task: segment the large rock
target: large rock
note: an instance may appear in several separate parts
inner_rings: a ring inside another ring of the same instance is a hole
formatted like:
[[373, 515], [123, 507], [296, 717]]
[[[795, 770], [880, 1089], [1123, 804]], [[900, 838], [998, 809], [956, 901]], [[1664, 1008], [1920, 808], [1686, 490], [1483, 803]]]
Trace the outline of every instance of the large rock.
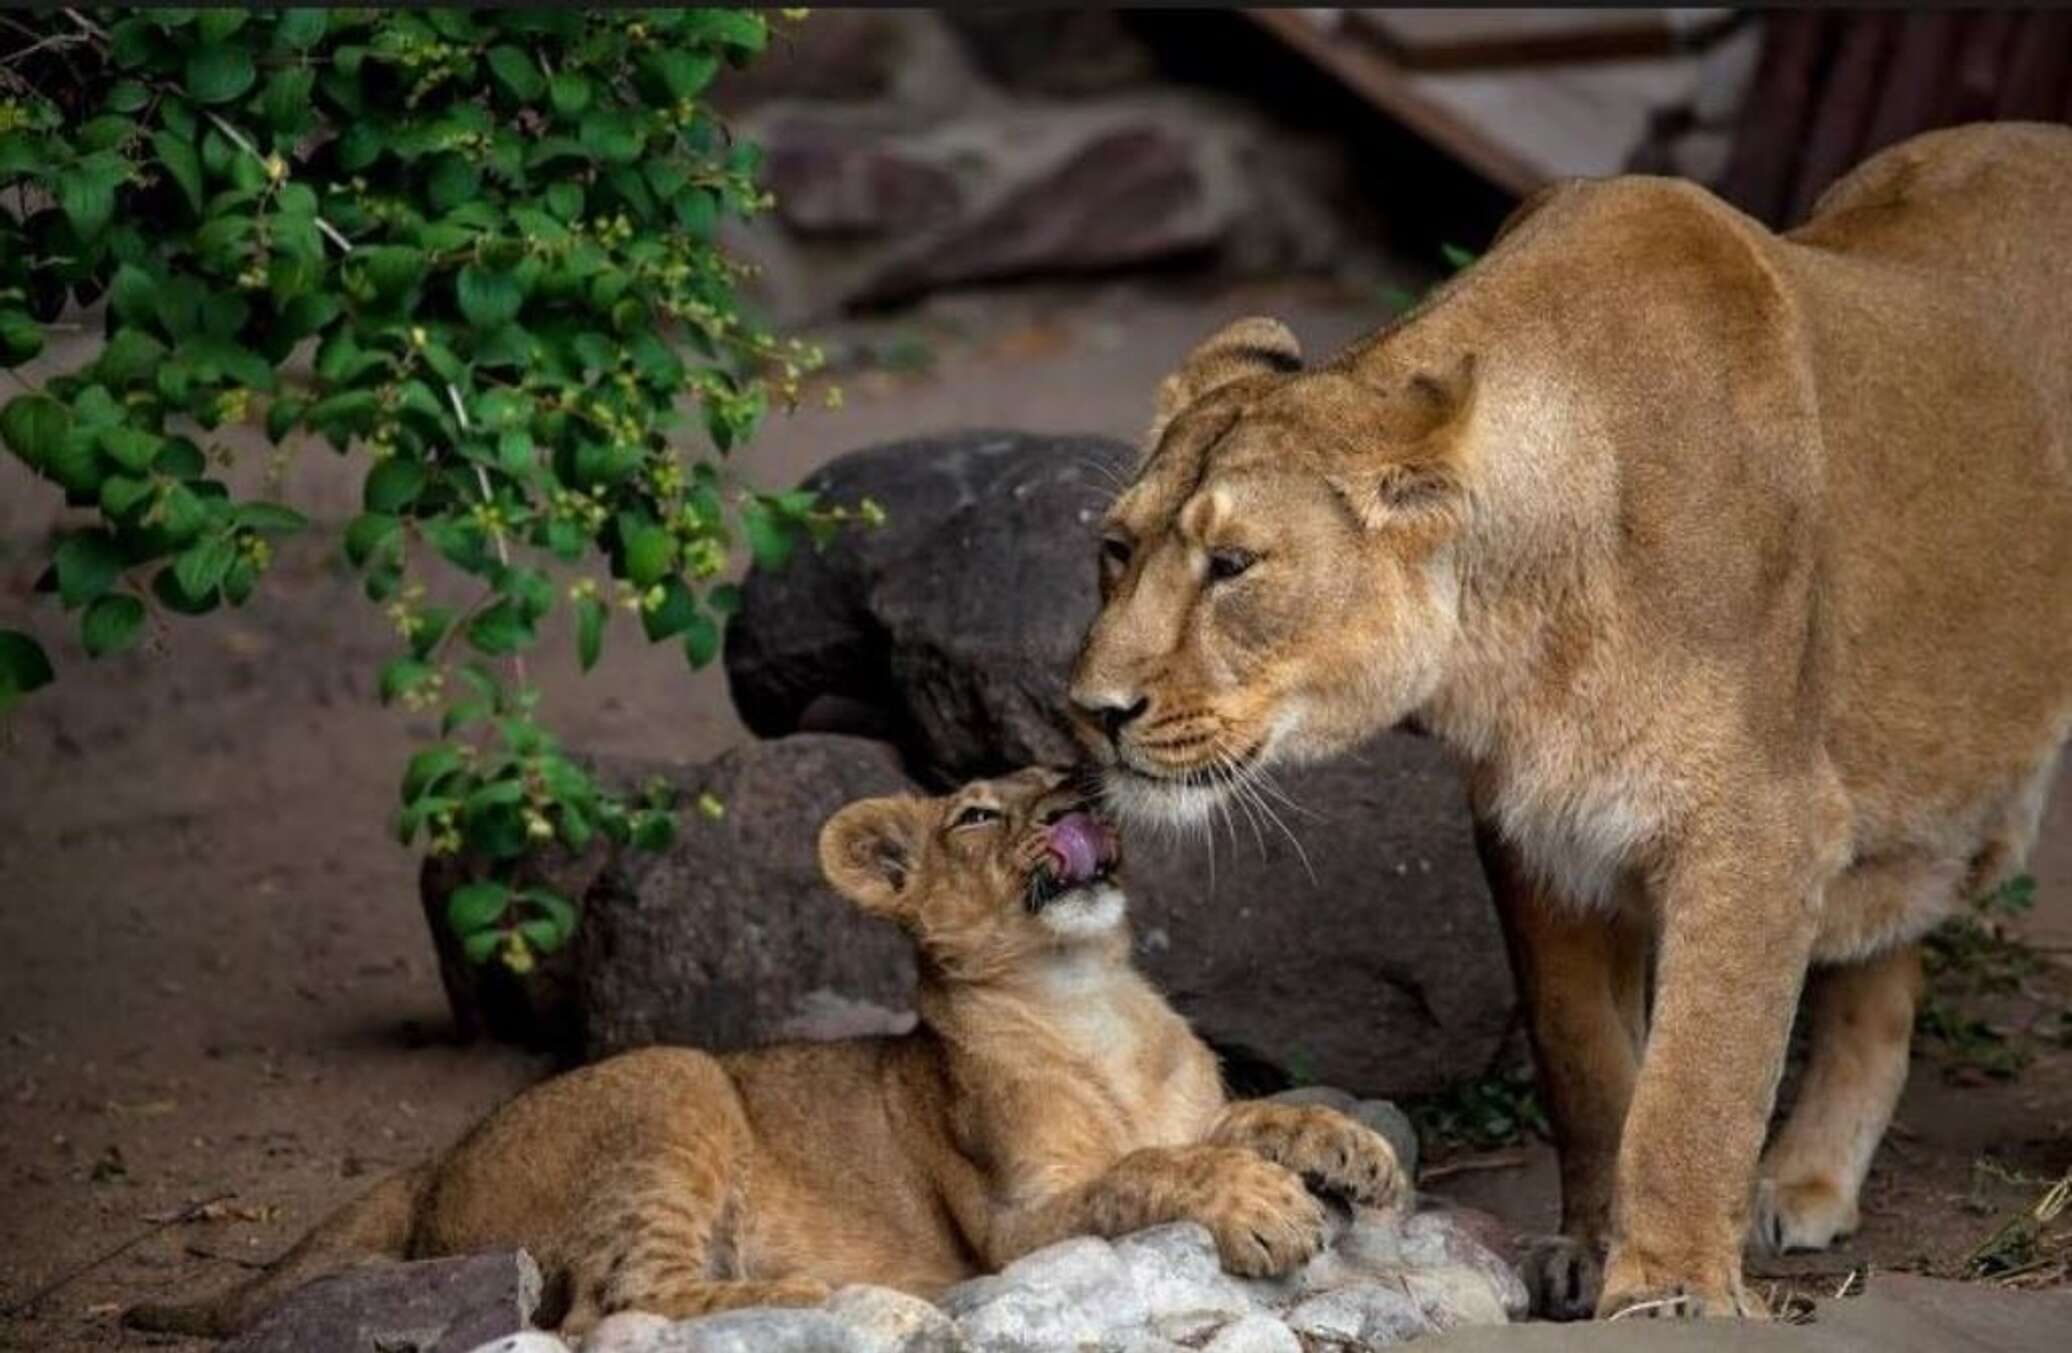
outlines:
[[521, 1250], [399, 1264], [378, 1264], [349, 1269], [304, 1285], [274, 1305], [252, 1329], [220, 1346], [224, 1353], [364, 1353], [376, 1349], [431, 1353], [467, 1353], [483, 1343], [502, 1340], [526, 1329], [541, 1296], [541, 1276], [531, 1257]]
[[859, 1002], [898, 1010], [910, 1005], [913, 973], [910, 945], [890, 925], [866, 917], [823, 883], [815, 851], [820, 826], [850, 800], [909, 789], [892, 748], [860, 739], [805, 734], [739, 749], [707, 764], [668, 772], [686, 804], [709, 792], [725, 807], [722, 818], [687, 812], [674, 843], [664, 852], [620, 851], [586, 892], [576, 948], [583, 1045], [592, 1058], [652, 1043], [689, 1043], [716, 1050], [744, 1047], [799, 1031], [789, 1022], [834, 1006], [853, 1012]]
[[[1169, 841], [1141, 831], [1127, 843], [1125, 870], [1144, 966], [1206, 1035], [1297, 1075], [1373, 1094], [1419, 1093], [1486, 1070], [1509, 1025], [1513, 991], [1456, 772], [1435, 743], [1393, 732], [1328, 765], [1283, 771], [1257, 805], [1240, 808], [1206, 840]], [[766, 738], [812, 727], [893, 739], [918, 777], [940, 786], [1030, 763], [1067, 764], [1078, 756], [1063, 712], [1065, 675], [1096, 603], [1093, 525], [1137, 453], [1114, 440], [976, 432], [882, 445], [837, 458], [806, 482], [837, 504], [873, 497], [889, 515], [885, 526], [843, 533], [822, 553], [800, 555], [780, 572], [752, 571], [725, 647], [732, 693], [749, 727]]]
[[941, 786], [1031, 763], [1067, 763], [1076, 751], [1062, 714], [1065, 675], [1094, 603], [1095, 523], [1136, 453], [1116, 440], [981, 431], [892, 443], [844, 455], [804, 481], [833, 503], [852, 505], [868, 496], [887, 509], [885, 525], [842, 532], [821, 552], [800, 552], [781, 570], [754, 569], [745, 582], [742, 608], [729, 623], [724, 654], [733, 699], [749, 728], [764, 738], [814, 728], [892, 737], [921, 776]]

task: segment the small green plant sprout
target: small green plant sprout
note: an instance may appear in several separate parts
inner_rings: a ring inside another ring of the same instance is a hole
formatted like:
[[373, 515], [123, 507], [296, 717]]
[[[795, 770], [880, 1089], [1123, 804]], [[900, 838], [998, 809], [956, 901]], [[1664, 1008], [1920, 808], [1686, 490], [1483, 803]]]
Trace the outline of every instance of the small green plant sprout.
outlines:
[[[1392, 285], [1381, 288], [1377, 294], [1380, 301], [1392, 317], [1399, 317], [1408, 313], [1421, 303], [1424, 296], [1430, 294], [1429, 288], [1421, 295], [1412, 293], [1404, 288]], [[1448, 242], [1440, 244], [1440, 254], [1451, 273], [1457, 274], [1472, 266], [1478, 260], [1479, 255], [1456, 244]]]
[[[178, 617], [244, 604], [262, 586], [278, 540], [308, 526], [290, 506], [232, 492], [225, 429], [260, 427], [285, 459], [320, 441], [364, 463], [361, 511], [344, 527], [343, 550], [396, 627], [402, 650], [378, 675], [382, 700], [444, 717], [445, 736], [413, 757], [403, 778], [399, 836], [487, 861], [488, 877], [454, 895], [450, 918], [470, 954], [522, 967], [565, 942], [576, 916], [567, 900], [519, 883], [518, 862], [551, 841], [575, 848], [598, 832], [642, 847], [667, 842], [674, 808], [605, 793], [540, 728], [522, 662], [550, 611], [571, 608], [580, 666], [591, 669], [615, 626], [680, 646], [692, 667], [712, 662], [730, 609], [737, 539], [764, 565], [877, 509], [826, 510], [808, 493], [760, 494], [735, 479], [728, 462], [774, 405], [791, 405], [820, 353], [745, 320], [735, 290], [744, 270], [714, 243], [720, 221], [764, 211], [757, 147], [729, 136], [705, 98], [715, 78], [763, 52], [778, 16], [734, 9], [30, 9], [6, 21], [0, 44], [0, 349], [0, 367], [14, 369], [42, 352], [48, 327], [75, 304], [105, 329], [89, 359], [0, 406], [0, 440], [82, 515], [57, 539], [40, 588], [72, 615], [88, 658], [120, 652]], [[0, 629], [0, 712], [52, 681], [51, 657], [28, 632]], [[472, 580], [473, 602], [452, 608], [428, 600], [435, 573]]]

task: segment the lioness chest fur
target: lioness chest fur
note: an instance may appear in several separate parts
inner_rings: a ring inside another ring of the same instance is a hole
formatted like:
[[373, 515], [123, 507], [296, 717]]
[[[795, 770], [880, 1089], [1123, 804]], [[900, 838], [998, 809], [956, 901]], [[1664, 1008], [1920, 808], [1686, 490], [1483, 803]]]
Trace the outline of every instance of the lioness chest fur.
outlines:
[[221, 1298], [192, 1306], [138, 1308], [131, 1323], [215, 1334], [240, 1329], [288, 1288], [365, 1257], [424, 1257], [522, 1245], [537, 1257], [548, 1283], [540, 1319], [577, 1335], [614, 1310], [641, 1309], [677, 1317], [750, 1304], [813, 1304], [843, 1283], [879, 1283], [925, 1296], [1073, 1233], [1115, 1234], [1182, 1218], [1208, 1225], [1226, 1265], [1245, 1274], [1284, 1272], [1320, 1246], [1323, 1216], [1303, 1179], [1362, 1204], [1388, 1205], [1405, 1191], [1386, 1141], [1346, 1117], [1308, 1106], [1226, 1103], [1212, 1054], [1130, 965], [1113, 831], [1057, 773], [1033, 770], [937, 799], [873, 799], [846, 807], [822, 831], [821, 860], [832, 883], [858, 904], [905, 927], [919, 950], [919, 1025], [910, 1036], [776, 1047], [716, 1057], [683, 1048], [634, 1052], [544, 1082], [489, 1117], [439, 1161], [394, 1177], [317, 1228], [267, 1273]]

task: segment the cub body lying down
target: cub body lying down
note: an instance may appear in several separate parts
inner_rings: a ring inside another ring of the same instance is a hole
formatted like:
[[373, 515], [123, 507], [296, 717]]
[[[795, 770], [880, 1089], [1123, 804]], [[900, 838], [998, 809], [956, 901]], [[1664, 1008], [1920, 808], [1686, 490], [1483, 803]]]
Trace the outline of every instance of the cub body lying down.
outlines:
[[196, 1306], [135, 1308], [127, 1318], [141, 1327], [221, 1334], [246, 1326], [271, 1302], [306, 1279], [366, 1258], [430, 1256], [523, 1245], [539, 1260], [548, 1285], [541, 1319], [577, 1335], [613, 1310], [642, 1309], [677, 1317], [750, 1304], [814, 1304], [843, 1282], [871, 1282], [927, 1295], [1071, 1234], [1117, 1234], [1173, 1220], [1198, 1220], [1213, 1232], [1226, 1267], [1245, 1275], [1287, 1271], [1320, 1247], [1323, 1216], [1303, 1181], [1370, 1206], [1395, 1201], [1404, 1186], [1384, 1138], [1320, 1107], [1226, 1102], [1211, 1053], [1130, 965], [1113, 830], [1055, 772], [1027, 771], [938, 798], [875, 798], [845, 807], [821, 831], [820, 858], [831, 883], [859, 905], [904, 927], [920, 954], [919, 1026], [903, 1037], [777, 1047], [717, 1057], [684, 1048], [635, 1051], [545, 1082], [493, 1113], [438, 1162], [394, 1176], [317, 1227], [278, 1263], [243, 1287]]

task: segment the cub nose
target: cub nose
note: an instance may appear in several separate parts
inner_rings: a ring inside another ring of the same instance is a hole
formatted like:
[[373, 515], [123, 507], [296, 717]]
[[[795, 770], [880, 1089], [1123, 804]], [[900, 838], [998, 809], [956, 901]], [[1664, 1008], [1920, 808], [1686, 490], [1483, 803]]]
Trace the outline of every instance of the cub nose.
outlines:
[[1111, 743], [1116, 742], [1124, 728], [1148, 710], [1149, 700], [1147, 696], [1101, 692], [1086, 694], [1074, 694], [1073, 700], [1083, 714], [1098, 725]]

